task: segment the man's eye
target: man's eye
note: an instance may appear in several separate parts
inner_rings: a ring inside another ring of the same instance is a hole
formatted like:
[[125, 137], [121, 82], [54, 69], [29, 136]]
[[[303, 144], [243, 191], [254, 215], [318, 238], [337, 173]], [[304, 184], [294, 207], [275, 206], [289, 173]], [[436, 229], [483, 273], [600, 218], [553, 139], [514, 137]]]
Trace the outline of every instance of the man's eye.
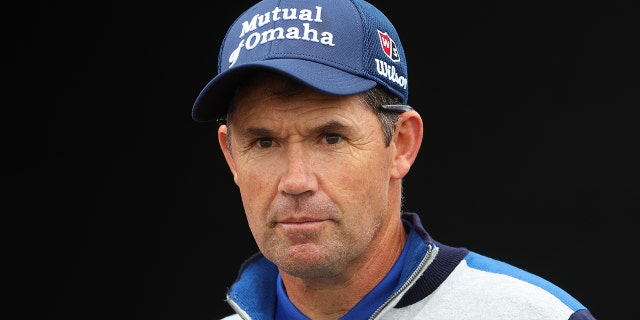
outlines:
[[342, 137], [339, 135], [334, 134], [332, 135], [327, 135], [323, 138], [326, 144], [336, 144], [342, 141]]
[[256, 146], [260, 148], [269, 148], [273, 146], [273, 140], [264, 138], [262, 139], [260, 139], [256, 140]]

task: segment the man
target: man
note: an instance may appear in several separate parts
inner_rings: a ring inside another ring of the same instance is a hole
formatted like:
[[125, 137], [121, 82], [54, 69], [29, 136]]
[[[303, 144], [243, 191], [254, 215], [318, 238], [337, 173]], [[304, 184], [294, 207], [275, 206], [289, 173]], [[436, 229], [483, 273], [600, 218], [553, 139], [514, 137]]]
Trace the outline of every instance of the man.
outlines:
[[424, 229], [417, 214], [402, 211], [402, 182], [415, 160], [422, 142], [423, 124], [419, 113], [408, 105], [408, 75], [404, 52], [395, 28], [379, 10], [362, 0], [263, 0], [244, 12], [229, 29], [220, 50], [218, 75], [209, 82], [197, 98], [193, 110], [193, 118], [198, 121], [218, 120], [219, 144], [240, 192], [249, 227], [260, 251], [243, 264], [238, 277], [227, 293], [227, 301], [235, 311], [229, 319], [594, 319], [588, 310], [568, 293], [546, 280], [510, 265], [461, 248], [447, 246], [434, 240]]

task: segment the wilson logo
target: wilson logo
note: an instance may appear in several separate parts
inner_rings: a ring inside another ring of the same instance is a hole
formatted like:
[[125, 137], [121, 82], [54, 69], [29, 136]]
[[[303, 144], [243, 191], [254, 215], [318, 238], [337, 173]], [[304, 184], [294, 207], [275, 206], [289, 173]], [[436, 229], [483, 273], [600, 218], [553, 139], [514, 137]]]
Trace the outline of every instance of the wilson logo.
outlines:
[[396, 62], [400, 61], [400, 56], [398, 52], [398, 49], [395, 43], [389, 36], [386, 32], [382, 32], [379, 29], [378, 32], [381, 46], [383, 51], [392, 61]]

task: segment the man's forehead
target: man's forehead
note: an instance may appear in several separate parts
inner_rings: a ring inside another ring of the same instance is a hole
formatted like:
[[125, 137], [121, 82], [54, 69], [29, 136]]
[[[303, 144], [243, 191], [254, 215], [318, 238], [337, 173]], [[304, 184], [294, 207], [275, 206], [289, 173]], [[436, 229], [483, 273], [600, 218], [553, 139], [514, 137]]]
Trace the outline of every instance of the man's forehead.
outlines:
[[339, 114], [343, 112], [354, 112], [358, 109], [363, 109], [365, 102], [358, 96], [339, 96], [327, 94], [306, 86], [299, 86], [294, 88], [286, 87], [276, 84], [266, 83], [258, 86], [254, 86], [249, 90], [244, 91], [236, 96], [234, 103], [233, 113], [255, 113], [259, 114], [273, 112], [298, 112], [303, 113], [316, 111], [333, 112]]

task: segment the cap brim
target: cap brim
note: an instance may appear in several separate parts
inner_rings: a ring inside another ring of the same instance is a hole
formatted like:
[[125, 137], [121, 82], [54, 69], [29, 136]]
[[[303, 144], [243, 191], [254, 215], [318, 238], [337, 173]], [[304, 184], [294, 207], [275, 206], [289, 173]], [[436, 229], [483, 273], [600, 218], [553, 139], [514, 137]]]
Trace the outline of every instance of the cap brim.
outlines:
[[325, 93], [336, 95], [351, 95], [367, 91], [375, 86], [377, 82], [316, 62], [297, 59], [273, 59], [249, 63], [234, 67], [216, 76], [205, 86], [196, 99], [192, 111], [192, 118], [197, 121], [204, 122], [212, 121], [225, 116], [227, 108], [236, 86], [245, 76], [258, 69], [264, 69], [282, 73]]

